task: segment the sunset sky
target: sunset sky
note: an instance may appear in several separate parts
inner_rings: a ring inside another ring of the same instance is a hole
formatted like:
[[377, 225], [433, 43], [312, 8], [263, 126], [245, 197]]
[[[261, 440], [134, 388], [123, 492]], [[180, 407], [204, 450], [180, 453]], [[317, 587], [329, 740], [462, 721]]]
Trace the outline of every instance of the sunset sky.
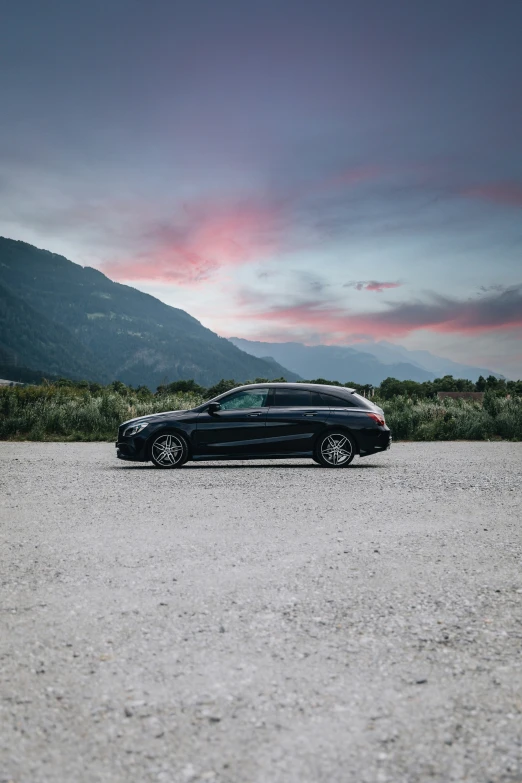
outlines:
[[522, 378], [522, 2], [518, 0], [365, 0], [147, 0], [18, 0], [3, 6], [0, 57], [0, 234], [35, 244], [101, 271], [186, 310], [222, 336], [345, 344], [381, 338]]

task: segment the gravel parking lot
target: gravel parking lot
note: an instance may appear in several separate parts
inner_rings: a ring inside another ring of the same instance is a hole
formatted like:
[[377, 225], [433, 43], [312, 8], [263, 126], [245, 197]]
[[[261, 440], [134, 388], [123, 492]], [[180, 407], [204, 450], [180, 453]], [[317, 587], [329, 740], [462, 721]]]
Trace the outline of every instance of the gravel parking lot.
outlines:
[[157, 471], [147, 465], [117, 462], [111, 444], [1, 443], [0, 781], [16, 783], [126, 781], [245, 783], [408, 783], [429, 782], [513, 783], [522, 781], [522, 620], [521, 497], [522, 443], [399, 443], [385, 454], [363, 460], [342, 471], [324, 470], [310, 461], [189, 464], [180, 471]]

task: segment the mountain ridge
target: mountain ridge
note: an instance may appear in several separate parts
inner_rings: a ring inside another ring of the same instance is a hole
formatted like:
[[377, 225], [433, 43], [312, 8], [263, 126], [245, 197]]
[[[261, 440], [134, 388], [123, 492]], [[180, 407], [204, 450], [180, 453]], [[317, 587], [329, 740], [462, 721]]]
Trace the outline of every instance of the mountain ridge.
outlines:
[[[166, 382], [190, 378], [207, 387], [225, 377], [241, 380], [259, 377], [283, 377], [297, 381], [299, 376], [272, 360], [265, 361], [244, 352], [207, 328], [185, 311], [170, 306], [139, 290], [113, 281], [92, 267], [83, 267], [61, 256], [17, 240], [0, 237], [0, 273], [10, 322], [17, 323], [17, 329], [7, 329], [7, 320], [0, 334], [4, 355], [15, 355], [18, 364], [52, 371], [49, 363], [53, 356], [52, 367], [73, 377], [105, 382], [117, 378], [128, 384], [154, 387]], [[30, 323], [26, 331], [51, 335], [48, 356], [32, 357], [26, 340], [20, 340], [25, 316]], [[61, 361], [57, 357], [60, 341], [74, 353]], [[76, 352], [78, 368], [72, 361]]]
[[406, 362], [385, 365], [369, 353], [358, 351], [350, 346], [307, 346], [299, 342], [267, 343], [233, 337], [229, 340], [236, 346], [257, 356], [271, 356], [279, 363], [284, 355], [287, 363], [293, 371], [306, 378], [324, 378], [344, 383], [353, 382], [377, 386], [387, 377], [391, 376], [420, 382], [433, 380], [435, 376], [427, 371]]
[[438, 356], [426, 350], [413, 350], [385, 341], [356, 343], [365, 351], [371, 353], [385, 363], [390, 363], [394, 356], [403, 358], [419, 367], [435, 374], [439, 377], [446, 375], [465, 378], [475, 382], [481, 374], [484, 378], [490, 375], [500, 378], [504, 376], [489, 369], [466, 364]]
[[[256, 356], [272, 356], [276, 359], [304, 377], [311, 378], [321, 377], [342, 382], [368, 383], [377, 386], [387, 377], [420, 382], [433, 380], [437, 377], [458, 372], [460, 377], [476, 381], [479, 375], [499, 375], [487, 370], [459, 364], [425, 352], [411, 352], [404, 348], [385, 341], [377, 343], [357, 343], [357, 348], [353, 345], [337, 346], [322, 345], [308, 346], [298, 342], [273, 343], [247, 340], [242, 338], [230, 337], [231, 342]], [[433, 365], [438, 364], [443, 370], [446, 365], [448, 371], [435, 371], [421, 364], [416, 354], [426, 354], [433, 359]], [[411, 361], [409, 353], [413, 353]], [[388, 361], [383, 360], [387, 355]]]

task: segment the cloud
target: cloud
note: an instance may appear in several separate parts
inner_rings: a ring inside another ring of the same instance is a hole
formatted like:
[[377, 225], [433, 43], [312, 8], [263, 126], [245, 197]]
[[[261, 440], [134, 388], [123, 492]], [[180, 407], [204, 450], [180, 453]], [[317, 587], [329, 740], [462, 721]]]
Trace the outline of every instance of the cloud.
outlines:
[[342, 188], [376, 180], [381, 179], [389, 173], [389, 169], [382, 166], [371, 165], [363, 166], [345, 169], [336, 174], [326, 178], [317, 184], [312, 190], [333, 189]]
[[499, 293], [505, 291], [508, 287], [504, 285], [500, 284], [494, 284], [486, 286], [482, 285], [478, 289], [480, 293], [485, 293], [490, 294], [488, 293], [494, 292]]
[[399, 282], [381, 282], [373, 280], [367, 281], [354, 281], [343, 284], [343, 287], [348, 288], [354, 288], [359, 291], [363, 290], [381, 292], [386, 289], [393, 289], [401, 286], [403, 284]]
[[220, 202], [202, 201], [184, 205], [173, 218], [151, 225], [149, 214], [143, 222], [137, 212], [134, 236], [141, 225], [145, 226], [133, 242], [139, 249], [105, 262], [99, 266], [106, 275], [119, 280], [135, 281], [139, 280], [164, 282], [192, 286], [207, 281], [221, 268], [234, 267], [265, 259], [275, 255], [281, 256], [288, 250], [319, 242], [321, 238], [312, 231], [307, 240], [297, 240], [296, 233], [300, 227], [297, 212], [301, 200], [330, 191], [335, 192], [384, 176], [384, 170], [370, 166], [343, 170], [337, 175], [310, 182], [300, 188], [269, 192], [259, 197], [234, 201], [229, 197]]
[[281, 204], [270, 205], [252, 202], [244, 202], [237, 205], [201, 204], [186, 205], [174, 221], [155, 225], [144, 232], [139, 243], [146, 247], [136, 254], [106, 262], [101, 266], [102, 271], [115, 279], [160, 281], [182, 285], [194, 285], [206, 281], [220, 268], [237, 266], [282, 251], [282, 237], [285, 220]]
[[[432, 294], [427, 301], [405, 302], [389, 306], [386, 310], [357, 313], [324, 301], [315, 300], [301, 301], [268, 308], [256, 313], [250, 311], [245, 317], [254, 320], [270, 322], [272, 333], [278, 327], [283, 339], [288, 339], [291, 334], [305, 340], [311, 334], [327, 343], [341, 343], [356, 334], [364, 333], [375, 338], [403, 337], [414, 331], [423, 329], [441, 333], [485, 333], [495, 330], [511, 330], [522, 327], [522, 284], [502, 292], [467, 300], [459, 300]], [[249, 304], [254, 303], [251, 297]]]
[[522, 207], [522, 185], [514, 182], [497, 182], [471, 188], [462, 191], [462, 195], [472, 198], [478, 198], [501, 204], [517, 207]]

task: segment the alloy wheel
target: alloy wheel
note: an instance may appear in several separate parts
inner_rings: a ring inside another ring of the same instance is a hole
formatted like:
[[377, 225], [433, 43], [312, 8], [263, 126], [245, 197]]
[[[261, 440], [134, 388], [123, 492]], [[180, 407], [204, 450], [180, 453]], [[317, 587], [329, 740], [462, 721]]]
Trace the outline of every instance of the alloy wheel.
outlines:
[[322, 463], [332, 467], [340, 467], [350, 462], [353, 457], [353, 446], [349, 437], [341, 433], [330, 433], [323, 440], [320, 447], [320, 454]]
[[151, 453], [152, 460], [157, 467], [168, 468], [179, 466], [183, 463], [186, 450], [185, 445], [179, 436], [172, 434], [164, 434], [156, 438], [152, 444]]

